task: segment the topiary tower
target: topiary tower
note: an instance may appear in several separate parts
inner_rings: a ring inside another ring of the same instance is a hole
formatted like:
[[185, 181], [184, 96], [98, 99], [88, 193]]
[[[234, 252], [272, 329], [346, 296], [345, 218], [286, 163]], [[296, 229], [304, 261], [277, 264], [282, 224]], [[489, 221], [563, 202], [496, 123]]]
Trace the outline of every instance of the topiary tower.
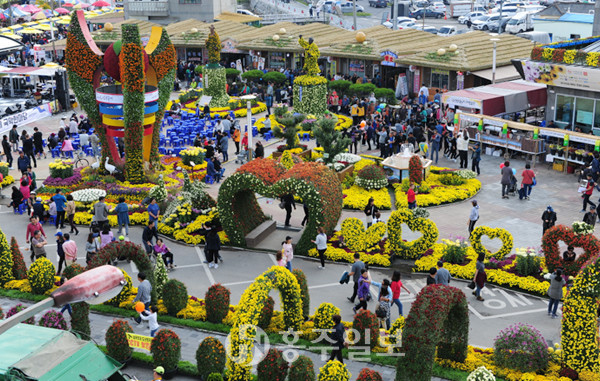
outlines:
[[218, 339], [211, 337], [206, 337], [200, 344], [196, 353], [197, 366], [199, 374], [204, 380], [210, 375], [215, 373], [222, 374], [224, 370], [226, 359], [226, 354], [224, 346]]
[[175, 370], [178, 366], [181, 355], [181, 342], [179, 336], [174, 332], [168, 329], [160, 329], [152, 340], [150, 349], [153, 359], [154, 366], [161, 366], [168, 372]]
[[165, 285], [169, 279], [167, 269], [161, 257], [159, 256], [156, 261], [154, 272], [154, 277], [155, 281], [154, 286], [158, 300], [163, 298], [163, 290]]
[[187, 305], [188, 299], [188, 295], [186, 286], [180, 280], [172, 279], [165, 283], [163, 290], [163, 303], [168, 311], [169, 315], [176, 316], [178, 312], [185, 308]]
[[[70, 305], [72, 306], [71, 325], [71, 331], [82, 334], [86, 340], [91, 332], [89, 317], [89, 304], [85, 302], [80, 302]], [[84, 272], [86, 270], [80, 265], [76, 263], [64, 268], [63, 276], [70, 279]]]
[[319, 121], [314, 129], [313, 133], [317, 141], [323, 149], [324, 154], [323, 159], [324, 163], [329, 164], [333, 162], [336, 155], [345, 151], [351, 142], [350, 138], [342, 135], [340, 131], [335, 130], [336, 120], [331, 118], [324, 118]]
[[272, 348], [271, 348], [263, 359], [257, 366], [257, 372], [258, 380], [265, 381], [285, 381], [288, 370], [288, 363], [283, 357], [282, 351]]
[[55, 268], [51, 261], [44, 257], [40, 257], [34, 261], [29, 270], [27, 276], [33, 292], [36, 294], [43, 294], [54, 286], [54, 276], [56, 272]]
[[129, 345], [127, 338], [127, 333], [134, 333], [133, 329], [127, 321], [123, 320], [115, 320], [111, 325], [105, 334], [106, 348], [109, 356], [122, 363], [125, 362], [131, 358], [133, 350]]
[[410, 182], [417, 184], [421, 184], [423, 180], [423, 167], [421, 159], [419, 155], [413, 155], [409, 160], [409, 178]]
[[206, 319], [210, 322], [218, 324], [221, 323], [229, 311], [230, 299], [230, 290], [220, 284], [213, 284], [207, 291], [205, 295]]
[[358, 376], [357, 381], [383, 381], [382, 376], [376, 371], [372, 370], [368, 368], [362, 368]]
[[369, 310], [362, 310], [354, 316], [353, 327], [359, 337], [354, 339], [355, 345], [358, 346], [370, 346], [371, 349], [377, 346], [379, 338], [379, 322], [377, 316]]
[[208, 51], [208, 64], [202, 68], [204, 94], [212, 97], [210, 103], [210, 107], [224, 107], [228, 105], [229, 97], [226, 92], [226, 86], [227, 82], [226, 77], [226, 69], [220, 66], [220, 58], [221, 44], [220, 39], [213, 25], [211, 25], [209, 34], [205, 44]]
[[13, 261], [11, 251], [4, 234], [0, 229], [0, 286], [2, 286], [9, 281], [14, 280], [13, 271]]
[[267, 329], [270, 324], [273, 315], [274, 309], [274, 304], [275, 304], [274, 300], [270, 295], [265, 302], [259, 319], [258, 326], [259, 327], [264, 330]]
[[289, 380], [310, 381], [315, 381], [316, 377], [312, 360], [306, 356], [300, 355], [291, 365], [289, 371]]
[[349, 381], [352, 375], [348, 370], [345, 364], [341, 363], [336, 360], [332, 361], [328, 361], [324, 366], [319, 369], [318, 381]]
[[25, 263], [17, 241], [15, 237], [11, 237], [11, 252], [13, 263], [13, 275], [15, 279], [20, 280], [27, 279], [27, 268]]
[[311, 37], [307, 42], [300, 34], [298, 42], [304, 50], [304, 70], [306, 74], [298, 77], [294, 80], [293, 97], [294, 110], [299, 113], [318, 115], [317, 116], [325, 114], [327, 110], [327, 81], [325, 77], [320, 76], [320, 69], [317, 62], [320, 55], [319, 49]]

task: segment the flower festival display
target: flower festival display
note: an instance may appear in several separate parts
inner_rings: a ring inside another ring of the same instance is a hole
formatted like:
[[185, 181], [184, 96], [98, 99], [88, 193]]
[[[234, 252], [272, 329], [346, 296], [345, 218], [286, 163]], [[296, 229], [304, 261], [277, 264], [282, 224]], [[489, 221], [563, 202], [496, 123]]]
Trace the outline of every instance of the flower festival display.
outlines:
[[463, 363], [467, 357], [469, 326], [469, 317], [468, 306], [464, 292], [454, 287], [439, 285], [430, 285], [421, 290], [412, 305], [402, 333], [402, 351], [405, 355], [398, 358], [396, 381], [430, 381], [433, 363], [437, 351], [437, 358], [450, 360]]
[[34, 293], [43, 295], [47, 291], [51, 289], [54, 285], [54, 275], [57, 271], [51, 261], [44, 257], [41, 257], [36, 259], [29, 269], [28, 274], [28, 280]]
[[[470, 242], [474, 250], [479, 254], [484, 254], [487, 258], [492, 257], [501, 260], [510, 253], [513, 247], [513, 237], [506, 229], [500, 228], [492, 228], [485, 226], [478, 226], [472, 232], [470, 238]], [[497, 251], [493, 253], [486, 249], [481, 242], [481, 237], [485, 235], [492, 239], [497, 238], [502, 241], [502, 247]]]
[[228, 106], [229, 96], [226, 91], [226, 86], [227, 82], [226, 77], [226, 72], [225, 68], [221, 67], [219, 63], [220, 61], [221, 41], [213, 25], [211, 25], [209, 29], [209, 34], [205, 43], [208, 54], [208, 64], [202, 68], [203, 90], [205, 95], [212, 97], [210, 104], [211, 107], [224, 107]]
[[73, 162], [69, 160], [56, 159], [54, 162], [49, 163], [50, 177], [56, 178], [60, 178], [64, 179], [73, 176]]
[[317, 116], [323, 115], [327, 110], [327, 79], [319, 75], [320, 71], [317, 61], [320, 55], [319, 49], [311, 37], [308, 41], [300, 36], [298, 42], [304, 50], [304, 70], [308, 74], [296, 77], [293, 88], [293, 102], [295, 111], [304, 114], [309, 114]]
[[349, 381], [352, 375], [348, 370], [345, 364], [341, 363], [336, 360], [327, 362], [324, 366], [319, 369], [318, 381]]
[[107, 193], [105, 190], [99, 189], [84, 189], [82, 190], [75, 191], [71, 193], [75, 202], [90, 203], [97, 202], [100, 197], [105, 197]]
[[355, 184], [359, 186], [368, 190], [373, 189], [380, 189], [386, 187], [388, 184], [387, 176], [382, 168], [376, 165], [370, 165], [361, 169], [358, 173], [355, 182]]
[[420, 155], [413, 155], [409, 160], [409, 182], [416, 184], [421, 184], [423, 180], [423, 166]]
[[382, 239], [386, 232], [386, 224], [382, 222], [379, 222], [371, 226], [365, 231], [363, 222], [360, 219], [351, 217], [344, 220], [341, 227], [341, 232], [349, 249], [356, 251], [365, 251], [378, 244]]
[[[600, 241], [592, 234], [580, 235], [575, 233], [573, 229], [563, 225], [557, 225], [548, 229], [542, 238], [542, 247], [549, 272], [552, 273], [557, 268], [563, 268], [566, 275], [575, 276], [585, 264], [600, 253]], [[584, 253], [578, 256], [575, 261], [570, 262], [564, 261], [559, 249], [558, 241], [563, 241], [567, 246], [579, 247], [583, 249]]]
[[127, 333], [134, 333], [134, 332], [130, 324], [124, 320], [116, 319], [110, 326], [106, 332], [105, 337], [107, 353], [116, 360], [123, 363], [131, 358], [133, 350], [129, 345], [127, 338]]
[[470, 373], [468, 377], [467, 376], [467, 381], [496, 381], [496, 379], [492, 372], [485, 367], [486, 366], [481, 366]]
[[514, 369], [524, 372], [535, 372], [546, 368], [549, 360], [548, 346], [540, 332], [530, 325], [518, 323], [510, 326], [499, 333], [494, 342], [494, 360], [497, 365], [507, 368]]
[[231, 381], [246, 381], [250, 379], [253, 344], [259, 317], [270, 290], [274, 288], [278, 289], [281, 295], [281, 301], [283, 305], [284, 321], [286, 329], [298, 330], [303, 320], [302, 310], [301, 291], [296, 278], [286, 269], [280, 266], [273, 266], [261, 275], [246, 289], [241, 298], [234, 319], [234, 324], [230, 332], [228, 349], [227, 367]]
[[[125, 177], [128, 181], [138, 184], [143, 182], [145, 176], [144, 169], [144, 162], [157, 164], [159, 160], [158, 149], [160, 123], [171, 92], [176, 67], [175, 50], [170, 41], [167, 33], [161, 28], [153, 28], [147, 44], [142, 47], [137, 25], [127, 24], [122, 25], [122, 39], [111, 44], [104, 54], [96, 45], [87, 27], [84, 13], [76, 10], [72, 16], [68, 35], [65, 59], [70, 83], [81, 106], [86, 113], [100, 139], [102, 156], [99, 169], [104, 170], [105, 161], [108, 156], [114, 165], [123, 169]], [[101, 86], [100, 80], [104, 70], [121, 85]], [[114, 137], [123, 137], [125, 142], [125, 160], [120, 155]], [[96, 102], [96, 92], [102, 93], [104, 97], [111, 98], [111, 102]], [[118, 99], [122, 93], [122, 102]]]
[[68, 330], [68, 326], [61, 312], [53, 310], [48, 310], [50, 311], [45, 312], [43, 316], [39, 319], [38, 325], [45, 327], [63, 330]]
[[[422, 254], [433, 246], [439, 237], [439, 232], [437, 226], [432, 220], [418, 217], [415, 217], [411, 210], [407, 209], [401, 209], [393, 212], [388, 220], [388, 237], [392, 252], [400, 258], [409, 259], [417, 258]], [[402, 224], [404, 223], [413, 231], [418, 231], [422, 233], [421, 237], [413, 241], [407, 242], [402, 239]]]
[[205, 378], [214, 373], [222, 374], [225, 367], [226, 357], [225, 349], [222, 343], [218, 339], [208, 336], [200, 344], [196, 352], [197, 368], [201, 377]]
[[154, 366], [161, 366], [168, 372], [176, 370], [181, 354], [181, 342], [179, 336], [174, 332], [168, 329], [160, 329], [152, 340], [150, 350], [152, 354]]
[[6, 237], [0, 229], [0, 286], [4, 286], [8, 282], [14, 280], [13, 270], [14, 262], [13, 262], [11, 249], [7, 242]]
[[[274, 198], [279, 198], [286, 194], [292, 194], [298, 197], [309, 208], [310, 217], [302, 235], [294, 251], [305, 256], [314, 246], [311, 241], [316, 235], [318, 225], [322, 226], [328, 234], [332, 232], [341, 214], [342, 204], [342, 192], [341, 185], [336, 175], [324, 165], [317, 163], [299, 163], [277, 178], [268, 177], [268, 181], [275, 181], [272, 185], [263, 180], [264, 174], [254, 172], [259, 168], [251, 163], [243, 165], [239, 170], [224, 181], [219, 190], [217, 207], [223, 228], [229, 238], [235, 245], [245, 246], [245, 235], [267, 219], [256, 200], [255, 193]], [[266, 167], [278, 168], [273, 163]], [[271, 171], [275, 176], [279, 170]]]
[[572, 226], [573, 232], [577, 235], [585, 235], [592, 234], [594, 231], [594, 227], [584, 222], [580, 221], [575, 221], [577, 222], [573, 222]]

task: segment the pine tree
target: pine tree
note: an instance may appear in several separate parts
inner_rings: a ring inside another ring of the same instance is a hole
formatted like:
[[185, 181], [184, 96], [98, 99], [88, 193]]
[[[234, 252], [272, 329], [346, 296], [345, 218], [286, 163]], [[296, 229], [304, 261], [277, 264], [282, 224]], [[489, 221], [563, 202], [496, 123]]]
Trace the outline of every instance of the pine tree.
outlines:
[[27, 268], [22, 255], [20, 251], [19, 246], [15, 237], [11, 237], [11, 251], [13, 262], [13, 275], [15, 279], [20, 280], [27, 279]]
[[291, 149], [295, 148], [298, 144], [299, 139], [297, 135], [298, 131], [298, 126], [304, 119], [304, 115], [300, 114], [295, 114], [287, 113], [282, 116], [276, 118], [277, 122], [285, 127], [283, 128], [275, 124], [272, 129], [275, 136], [279, 138], [284, 138], [286, 141], [286, 149]]
[[324, 151], [323, 160], [326, 164], [332, 163], [336, 155], [345, 151], [348, 146], [351, 142], [349, 138], [342, 135], [340, 131], [335, 131], [336, 120], [328, 118], [326, 118], [319, 121], [315, 127], [313, 133], [318, 143], [320, 144]]

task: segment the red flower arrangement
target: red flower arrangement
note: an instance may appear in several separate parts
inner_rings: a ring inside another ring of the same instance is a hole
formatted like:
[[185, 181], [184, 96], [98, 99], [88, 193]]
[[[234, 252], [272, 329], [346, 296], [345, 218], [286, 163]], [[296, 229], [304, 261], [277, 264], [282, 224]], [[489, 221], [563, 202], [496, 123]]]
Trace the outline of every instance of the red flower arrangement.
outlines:
[[126, 333], [134, 333], [133, 329], [127, 321], [123, 320], [115, 320], [111, 325], [105, 334], [106, 346], [109, 355], [116, 360], [120, 362], [124, 362], [130, 359], [133, 351], [128, 342]]
[[271, 347], [265, 357], [257, 366], [257, 371], [258, 379], [262, 381], [285, 381], [288, 369], [288, 362], [283, 358], [282, 351], [281, 351]]
[[421, 184], [423, 179], [423, 168], [421, 160], [419, 155], [413, 155], [409, 160], [409, 176], [410, 182], [417, 184]]
[[150, 55], [150, 63], [152, 67], [156, 72], [157, 80], [159, 81], [166, 76], [168, 72], [176, 67], [176, 62], [175, 58], [176, 54], [174, 46], [170, 43], [161, 53], [155, 54]]
[[161, 366], [168, 372], [177, 369], [181, 353], [181, 343], [180, 339], [176, 333], [168, 329], [162, 329], [157, 332], [151, 343], [151, 350], [154, 366]]
[[218, 324], [221, 323], [229, 311], [230, 299], [230, 290], [220, 284], [213, 284], [207, 291], [205, 295], [206, 319], [207, 321]]
[[539, 46], [537, 46], [532, 49], [531, 54], [530, 56], [532, 60], [539, 61], [541, 61], [542, 60], [543, 48]]
[[[557, 268], [563, 268], [566, 275], [577, 275], [586, 262], [598, 255], [600, 252], [600, 240], [591, 234], [585, 235], [576, 235], [572, 228], [562, 225], [557, 225], [548, 229], [542, 238], [542, 249], [544, 253], [548, 269], [551, 273]], [[584, 254], [580, 255], [575, 261], [571, 262], [564, 261], [559, 250], [558, 242], [561, 241], [570, 246], [579, 247], [584, 250]]]
[[560, 63], [564, 62], [564, 54], [566, 50], [564, 49], [553, 49], [552, 52], [552, 61], [555, 62]]
[[27, 279], [27, 268], [23, 258], [22, 252], [21, 254], [18, 243], [15, 237], [11, 237], [11, 249], [13, 264], [13, 275], [15, 279], [20, 280]]
[[96, 70], [102, 62], [102, 58], [93, 52], [86, 43], [82, 43], [71, 31], [67, 35], [67, 46], [65, 56], [66, 65], [68, 70], [73, 72], [89, 83], [93, 82]]
[[243, 173], [248, 173], [253, 174], [265, 183], [265, 185], [272, 185], [282, 177], [286, 170], [278, 161], [271, 159], [260, 159], [260, 158], [251, 161], [245, 164], [238, 168], [236, 172]]
[[372, 370], [368, 368], [362, 368], [358, 376], [357, 381], [383, 381], [382, 376], [376, 371]]
[[354, 316], [353, 324], [352, 326], [358, 337], [354, 337], [353, 340], [356, 346], [370, 346], [371, 349], [377, 346], [379, 338], [379, 321], [376, 315], [372, 312], [368, 310], [362, 310]]

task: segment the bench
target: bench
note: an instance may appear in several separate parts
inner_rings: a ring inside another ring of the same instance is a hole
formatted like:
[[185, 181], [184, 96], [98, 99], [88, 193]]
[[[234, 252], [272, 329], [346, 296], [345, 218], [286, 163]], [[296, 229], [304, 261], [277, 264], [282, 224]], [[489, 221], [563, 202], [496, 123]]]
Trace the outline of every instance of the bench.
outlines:
[[276, 222], [273, 220], [267, 220], [258, 226], [245, 236], [246, 241], [246, 245], [251, 248], [255, 248], [263, 239], [276, 230]]

